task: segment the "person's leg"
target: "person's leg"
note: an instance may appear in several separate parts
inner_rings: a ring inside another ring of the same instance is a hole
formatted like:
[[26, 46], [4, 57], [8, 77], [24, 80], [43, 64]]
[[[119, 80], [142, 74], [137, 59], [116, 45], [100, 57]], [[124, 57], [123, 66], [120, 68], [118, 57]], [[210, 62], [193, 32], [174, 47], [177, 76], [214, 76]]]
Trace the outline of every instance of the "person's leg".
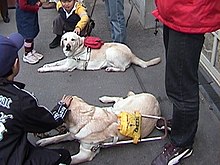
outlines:
[[61, 17], [59, 13], [55, 18], [53, 22], [53, 33], [57, 35], [56, 36], [53, 40], [49, 45], [50, 48], [52, 49], [58, 47], [60, 44], [61, 38], [63, 33], [64, 27], [65, 22], [64, 21], [62, 17]]
[[153, 160], [151, 165], [166, 164], [177, 164], [179, 161], [192, 155], [193, 150], [192, 147], [194, 142], [194, 138], [197, 130], [199, 117], [199, 97], [198, 74], [198, 68], [200, 56], [201, 51], [204, 40], [204, 34], [188, 34], [175, 31], [165, 26], [164, 25], [163, 33], [165, 50], [166, 62], [165, 80], [165, 84], [167, 95], [173, 104], [173, 112], [170, 137], [171, 143], [167, 143], [164, 147], [164, 151], [160, 154]]
[[57, 35], [62, 35], [63, 34], [64, 26], [65, 23], [63, 19], [60, 15], [61, 14], [58, 14], [53, 21], [53, 33]]
[[164, 25], [163, 28], [163, 41], [165, 49], [165, 58], [167, 58], [167, 54], [169, 39], [169, 28], [168, 27]]
[[56, 152], [60, 154], [58, 155], [61, 155], [60, 159], [57, 161], [55, 165], [64, 164], [65, 165], [69, 165], [71, 161], [71, 157], [69, 151], [62, 149], [54, 149], [52, 150]]
[[124, 8], [124, 0], [115, 0], [113, 1], [109, 0], [105, 0], [105, 2], [107, 13], [111, 28], [111, 37], [113, 41], [113, 42], [117, 42], [124, 43], [126, 42], [126, 27], [125, 23]]
[[23, 164], [24, 165], [36, 164], [43, 165], [59, 165], [61, 164], [65, 165], [69, 165], [71, 161], [71, 157], [69, 151], [64, 149], [50, 149], [39, 147], [36, 148], [36, 147], [31, 146]]
[[24, 45], [25, 53], [23, 56], [23, 61], [28, 63], [30, 64], [34, 64], [38, 62], [40, 60], [35, 56], [34, 56], [32, 52], [34, 45], [34, 39], [25, 39]]
[[169, 98], [173, 104], [173, 113], [172, 122], [171, 139], [172, 143], [179, 147], [187, 147], [193, 145], [194, 139], [197, 129], [199, 117], [199, 97], [198, 74], [198, 68], [201, 51], [203, 45], [204, 39], [204, 34], [189, 34], [177, 32], [173, 30], [169, 29], [168, 41], [166, 57], [166, 66], [165, 81], [166, 91]]
[[7, 16], [9, 15], [8, 12], [8, 4], [7, 0], [0, 0], [0, 9], [1, 15], [3, 19], [3, 20], [5, 23], [9, 23], [10, 21], [9, 17]]

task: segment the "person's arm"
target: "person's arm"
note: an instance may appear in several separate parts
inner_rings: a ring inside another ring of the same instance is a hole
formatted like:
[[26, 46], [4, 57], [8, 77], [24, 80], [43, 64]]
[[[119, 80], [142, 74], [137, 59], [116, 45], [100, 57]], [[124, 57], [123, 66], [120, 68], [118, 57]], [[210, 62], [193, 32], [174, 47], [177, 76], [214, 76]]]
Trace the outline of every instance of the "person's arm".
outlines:
[[75, 28], [79, 28], [81, 32], [83, 30], [88, 23], [89, 19], [86, 9], [82, 4], [78, 3], [76, 7], [75, 13], [81, 18], [79, 22], [77, 24]]
[[49, 111], [46, 107], [40, 106], [38, 104], [36, 98], [31, 95], [26, 95], [23, 99], [21, 107], [22, 111], [22, 121], [24, 125], [24, 130], [27, 132], [36, 133], [40, 133], [50, 131], [50, 130], [55, 128], [62, 124], [65, 116], [68, 110], [68, 106], [69, 106], [72, 99], [72, 97], [70, 96], [64, 96], [60, 102], [54, 107], [52, 111]]
[[61, 1], [59, 0], [56, 4], [56, 8], [59, 13], [59, 10], [62, 6]]
[[40, 8], [42, 4], [39, 0], [36, 4], [31, 5], [27, 3], [27, 0], [18, 0], [19, 6], [20, 9], [24, 11], [34, 12], [38, 12], [39, 8]]

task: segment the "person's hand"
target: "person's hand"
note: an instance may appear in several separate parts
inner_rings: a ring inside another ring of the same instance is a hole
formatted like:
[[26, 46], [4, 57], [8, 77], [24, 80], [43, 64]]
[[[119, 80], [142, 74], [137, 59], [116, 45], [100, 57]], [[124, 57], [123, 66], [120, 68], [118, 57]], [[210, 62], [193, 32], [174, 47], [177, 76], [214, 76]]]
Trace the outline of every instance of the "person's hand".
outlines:
[[73, 98], [71, 97], [73, 96], [67, 95], [69, 96], [64, 95], [61, 100], [61, 102], [65, 103], [66, 104], [66, 108], [68, 108], [70, 105]]
[[78, 35], [79, 35], [81, 31], [80, 28], [76, 27], [73, 32], [74, 32]]
[[45, 0], [38, 0], [42, 3], [48, 2]]
[[42, 2], [40, 1], [39, 1], [35, 4], [39, 7], [43, 6], [42, 5]]

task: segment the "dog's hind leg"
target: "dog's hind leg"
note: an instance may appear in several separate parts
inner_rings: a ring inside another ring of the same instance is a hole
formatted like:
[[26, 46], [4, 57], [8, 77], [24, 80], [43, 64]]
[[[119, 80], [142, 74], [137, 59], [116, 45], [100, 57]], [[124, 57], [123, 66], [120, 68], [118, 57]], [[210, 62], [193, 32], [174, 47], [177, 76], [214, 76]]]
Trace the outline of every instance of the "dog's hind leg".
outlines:
[[38, 140], [36, 143], [38, 146], [45, 146], [50, 144], [54, 144], [64, 141], [70, 141], [75, 139], [71, 133], [69, 132], [65, 134], [64, 134], [51, 137]]
[[130, 61], [127, 55], [123, 52], [117, 49], [112, 47], [113, 48], [108, 48], [106, 51], [106, 56], [107, 66], [105, 70], [105, 71], [109, 72], [114, 71], [116, 72], [121, 71], [125, 71], [130, 65]]
[[98, 99], [103, 103], [114, 103], [119, 101], [123, 99], [122, 97], [115, 97], [107, 96], [103, 96]]
[[127, 95], [128, 96], [132, 96], [136, 94], [132, 91], [129, 91]]
[[99, 147], [96, 151], [92, 151], [92, 149], [91, 151], [92, 145], [88, 144], [82, 144], [81, 142], [80, 146], [80, 150], [78, 154], [71, 156], [71, 165], [76, 164], [82, 163], [84, 162], [91, 161], [96, 155], [97, 154], [99, 153], [100, 149]]
[[[120, 101], [124, 99], [125, 98], [120, 97], [110, 96], [103, 96], [98, 99], [103, 103], [115, 103]], [[131, 96], [135, 95], [136, 94], [132, 91], [129, 91], [127, 95], [128, 97]]]
[[145, 61], [141, 59], [134, 55], [133, 54], [132, 61], [131, 62], [137, 65], [138, 65], [143, 68], [147, 68], [147, 67], [155, 65], [161, 62], [161, 58], [159, 57], [151, 59], [152, 60]]

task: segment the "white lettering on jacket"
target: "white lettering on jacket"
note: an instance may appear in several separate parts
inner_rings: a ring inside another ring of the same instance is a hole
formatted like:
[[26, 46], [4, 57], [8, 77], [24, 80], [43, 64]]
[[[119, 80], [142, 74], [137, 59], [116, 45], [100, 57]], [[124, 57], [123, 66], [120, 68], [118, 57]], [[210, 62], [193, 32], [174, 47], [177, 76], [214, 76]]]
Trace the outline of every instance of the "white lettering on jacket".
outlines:
[[10, 109], [10, 104], [12, 103], [12, 99], [10, 98], [8, 98], [4, 96], [0, 95], [0, 106], [5, 107], [5, 108]]

